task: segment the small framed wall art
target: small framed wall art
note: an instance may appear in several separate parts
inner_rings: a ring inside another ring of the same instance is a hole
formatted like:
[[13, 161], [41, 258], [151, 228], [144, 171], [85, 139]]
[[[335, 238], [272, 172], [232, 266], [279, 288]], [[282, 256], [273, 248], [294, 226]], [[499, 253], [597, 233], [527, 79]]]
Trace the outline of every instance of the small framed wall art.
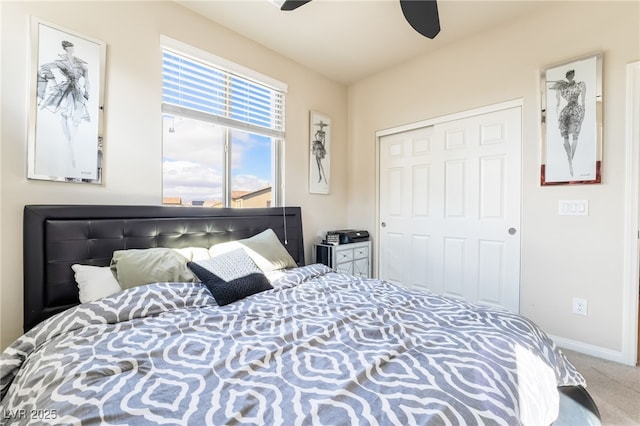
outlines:
[[105, 43], [81, 34], [44, 21], [35, 17], [31, 17], [31, 43], [30, 102], [28, 138], [28, 178], [63, 182], [102, 183], [102, 154], [103, 98], [105, 75], [106, 47]]
[[602, 134], [603, 130], [602, 117], [602, 52], [548, 67], [541, 74], [541, 108], [542, 144], [541, 185], [576, 184], [601, 183], [602, 151]]
[[310, 111], [310, 154], [309, 177], [309, 192], [319, 194], [329, 194], [330, 186], [330, 163], [331, 141], [331, 118], [318, 112]]

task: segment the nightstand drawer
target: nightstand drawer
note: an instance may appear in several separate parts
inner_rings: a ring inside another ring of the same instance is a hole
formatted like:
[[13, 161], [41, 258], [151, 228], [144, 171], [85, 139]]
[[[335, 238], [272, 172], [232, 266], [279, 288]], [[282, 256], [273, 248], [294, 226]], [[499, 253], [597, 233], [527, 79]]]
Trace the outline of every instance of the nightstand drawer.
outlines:
[[354, 259], [354, 250], [352, 249], [338, 249], [340, 250], [336, 250], [336, 261], [339, 265], [339, 263], [350, 262]]
[[344, 262], [346, 263], [338, 264], [336, 267], [336, 272], [348, 274], [353, 274], [353, 263], [349, 262]]
[[355, 248], [353, 251], [353, 259], [369, 258], [369, 247], [367, 246], [363, 246], [361, 247]]

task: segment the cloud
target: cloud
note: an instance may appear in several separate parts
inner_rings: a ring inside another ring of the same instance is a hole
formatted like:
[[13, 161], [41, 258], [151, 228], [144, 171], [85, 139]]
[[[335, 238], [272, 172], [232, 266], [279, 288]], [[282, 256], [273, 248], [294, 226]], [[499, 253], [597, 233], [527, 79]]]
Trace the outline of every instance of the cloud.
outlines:
[[[165, 161], [163, 163], [163, 197], [180, 197], [185, 201], [202, 200], [223, 200], [223, 178], [221, 171], [203, 164], [189, 161]], [[271, 182], [249, 174], [233, 175], [232, 190], [237, 191], [254, 191], [271, 186]]]
[[271, 182], [267, 180], [261, 179], [253, 175], [238, 175], [233, 177], [233, 184], [232, 189], [242, 191], [253, 191], [261, 189], [267, 187], [271, 186]]
[[[223, 200], [224, 140], [224, 128], [213, 124], [181, 117], [163, 116], [163, 197], [180, 197], [185, 201], [202, 200]], [[270, 138], [239, 131], [233, 131], [232, 169], [238, 173], [232, 173], [232, 191], [254, 191], [271, 185], [269, 178], [259, 177], [252, 171], [262, 174], [265, 168], [270, 171]], [[259, 146], [263, 147], [259, 150], [255, 150]]]
[[222, 199], [222, 188], [223, 178], [221, 172], [212, 167], [209, 167], [203, 164], [189, 161], [169, 161], [165, 160], [163, 163], [163, 196], [180, 197], [186, 200], [218, 200]]
[[[205, 158], [209, 164], [219, 164], [222, 168], [224, 149], [224, 128], [210, 123], [179, 117], [169, 117], [165, 116], [163, 122], [164, 129], [163, 136], [163, 156], [164, 160], [202, 162]], [[174, 129], [174, 132], [169, 131], [170, 127]]]

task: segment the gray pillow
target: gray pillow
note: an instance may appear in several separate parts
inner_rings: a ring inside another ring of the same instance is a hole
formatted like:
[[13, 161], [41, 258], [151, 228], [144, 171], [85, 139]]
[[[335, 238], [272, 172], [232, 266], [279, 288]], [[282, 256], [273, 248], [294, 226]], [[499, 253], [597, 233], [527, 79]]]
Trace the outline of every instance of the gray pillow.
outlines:
[[296, 263], [287, 250], [282, 244], [272, 229], [268, 229], [250, 238], [240, 240], [216, 244], [208, 250], [212, 258], [216, 256], [239, 248], [243, 248], [261, 270], [266, 273], [276, 270], [297, 267]]
[[142, 249], [120, 250], [114, 252], [111, 262], [111, 269], [113, 270], [117, 280], [123, 289], [158, 282], [192, 282], [196, 281], [196, 277], [187, 266], [188, 259], [171, 248], [152, 248], [148, 249]]

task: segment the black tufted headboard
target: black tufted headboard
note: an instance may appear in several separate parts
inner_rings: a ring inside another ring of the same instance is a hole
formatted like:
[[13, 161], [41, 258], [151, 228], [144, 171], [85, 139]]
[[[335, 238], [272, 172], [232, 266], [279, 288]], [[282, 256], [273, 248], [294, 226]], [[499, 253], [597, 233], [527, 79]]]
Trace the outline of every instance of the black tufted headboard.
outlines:
[[43, 320], [53, 315], [79, 303], [78, 291], [71, 265], [77, 263], [100, 266], [108, 266], [114, 250], [159, 247], [209, 247], [215, 243], [250, 237], [269, 228], [273, 229], [285, 246], [298, 265], [304, 265], [304, 251], [300, 207], [243, 209], [160, 206], [64, 205], [27, 205], [24, 209], [24, 327], [25, 332]]

